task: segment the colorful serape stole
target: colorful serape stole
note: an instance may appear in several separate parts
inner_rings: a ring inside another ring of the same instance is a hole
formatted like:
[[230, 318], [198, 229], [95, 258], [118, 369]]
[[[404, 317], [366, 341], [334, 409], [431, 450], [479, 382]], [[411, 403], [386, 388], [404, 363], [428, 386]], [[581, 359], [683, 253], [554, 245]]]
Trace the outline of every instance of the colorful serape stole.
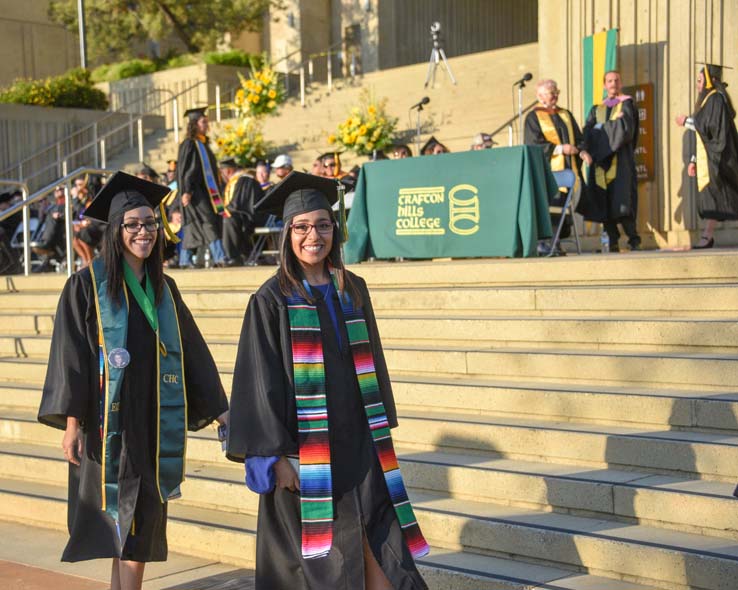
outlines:
[[211, 164], [205, 143], [195, 138], [195, 143], [197, 147], [203, 173], [212, 207], [215, 213], [219, 215], [223, 215], [224, 209], [224, 204], [218, 187], [217, 178]]
[[[302, 522], [302, 553], [305, 558], [326, 556], [331, 549], [333, 512], [328, 419], [325, 391], [325, 375], [320, 325], [316, 307], [296, 294], [287, 299], [291, 332], [299, 437]], [[416, 559], [429, 553], [429, 547], [420, 530], [405, 488], [392, 442], [389, 425], [379, 387], [366, 323], [361, 309], [356, 309], [345, 292], [340, 298], [358, 381], [371, 434], [392, 503], [409, 549]], [[334, 285], [339, 289], [333, 276]]]
[[302, 556], [307, 559], [327, 556], [331, 548], [333, 532], [333, 506], [327, 407], [326, 402], [324, 364], [320, 326], [316, 307], [299, 297], [288, 298], [288, 308], [291, 331], [292, 351], [298, 426], [302, 536]]

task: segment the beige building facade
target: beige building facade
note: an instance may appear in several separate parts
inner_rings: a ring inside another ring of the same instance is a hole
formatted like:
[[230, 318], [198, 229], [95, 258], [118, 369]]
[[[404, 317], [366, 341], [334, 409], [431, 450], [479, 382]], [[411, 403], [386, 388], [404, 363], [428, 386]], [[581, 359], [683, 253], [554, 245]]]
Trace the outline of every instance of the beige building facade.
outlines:
[[[738, 3], [734, 0], [556, 0], [539, 2], [539, 71], [541, 76], [557, 80], [562, 92], [560, 103], [569, 107], [582, 124], [582, 38], [604, 29], [619, 28], [619, 66], [625, 86], [652, 83], [654, 88], [655, 166], [654, 180], [639, 184], [639, 228], [645, 233], [652, 234], [660, 247], [681, 247], [693, 242], [702, 224], [697, 215], [695, 184], [686, 176], [686, 167], [692, 148], [691, 134], [676, 126], [674, 120], [677, 115], [691, 113], [696, 99], [695, 79], [702, 61], [727, 65], [734, 69], [724, 71], [734, 101], [738, 96]], [[734, 224], [723, 224], [724, 236], [717, 236], [721, 245], [738, 243]]]
[[77, 38], [62, 27], [50, 21], [47, 14], [49, 0], [0, 0], [0, 64], [0, 87], [7, 85], [17, 78], [41, 78], [60, 74], [80, 64], [80, 54]]

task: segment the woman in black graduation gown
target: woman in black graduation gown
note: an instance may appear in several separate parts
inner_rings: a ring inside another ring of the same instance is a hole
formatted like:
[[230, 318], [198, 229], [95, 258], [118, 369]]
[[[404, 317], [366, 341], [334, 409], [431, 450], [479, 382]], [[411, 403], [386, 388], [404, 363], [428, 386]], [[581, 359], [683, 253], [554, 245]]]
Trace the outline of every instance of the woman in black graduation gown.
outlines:
[[[385, 478], [387, 449], [381, 445], [392, 444], [388, 429], [397, 425], [394, 400], [366, 283], [342, 267], [338, 230], [330, 207], [337, 197], [336, 181], [292, 171], [265, 199], [267, 208], [279, 209], [284, 202], [284, 228], [280, 242], [280, 269], [251, 298], [244, 319], [232, 387], [228, 458], [247, 463], [247, 484], [260, 495], [256, 557], [256, 590], [387, 589], [417, 590], [427, 588], [412, 558], [426, 554], [428, 549], [410, 509], [411, 522], [405, 521], [395, 507], [404, 493]], [[319, 460], [309, 437], [321, 435], [304, 424], [309, 419], [327, 420], [327, 435], [323, 428], [324, 460]], [[376, 376], [376, 397], [371, 404], [356, 375], [361, 371], [364, 384], [371, 368]], [[381, 407], [382, 416], [372, 423], [372, 432], [384, 425], [386, 437], [371, 435], [366, 407]], [[306, 515], [315, 492], [328, 510], [328, 515]], [[313, 477], [327, 462], [331, 480], [321, 487]], [[363, 338], [364, 356], [356, 356], [362, 337], [353, 332], [357, 321], [366, 325]], [[306, 398], [324, 392], [324, 407], [306, 406]], [[313, 537], [312, 521], [328, 521], [326, 528]], [[291, 459], [299, 454], [299, 476]], [[296, 316], [306, 308], [312, 316]], [[317, 372], [317, 387], [310, 392]], [[313, 341], [300, 340], [307, 333]], [[393, 475], [402, 482], [397, 469]]]
[[722, 67], [707, 63], [698, 74], [697, 83], [698, 94], [694, 114], [690, 117], [683, 115], [677, 116], [676, 123], [696, 132], [696, 152], [688, 167], [688, 176], [697, 177], [699, 195], [698, 212], [701, 218], [707, 220], [702, 236], [695, 249], [713, 248], [714, 244], [714, 231], [718, 221], [733, 220], [738, 219], [738, 133], [734, 119], [736, 113], [722, 81]]
[[61, 561], [113, 558], [111, 588], [133, 590], [141, 588], [145, 562], [166, 560], [167, 500], [177, 496], [183, 476], [185, 432], [202, 428], [215, 420], [225, 424], [228, 405], [214, 361], [173, 280], [162, 274], [162, 233], [154, 212], [169, 189], [119, 172], [113, 176], [87, 210], [86, 215], [106, 222], [101, 257], [67, 281], [56, 312], [48, 369], [38, 418], [44, 424], [65, 430], [61, 446], [69, 463], [68, 542]]

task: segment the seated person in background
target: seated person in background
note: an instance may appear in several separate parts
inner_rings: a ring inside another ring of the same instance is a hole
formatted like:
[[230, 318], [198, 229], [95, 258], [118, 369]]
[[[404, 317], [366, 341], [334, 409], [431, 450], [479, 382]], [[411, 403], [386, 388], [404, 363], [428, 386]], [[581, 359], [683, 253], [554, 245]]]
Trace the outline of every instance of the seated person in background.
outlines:
[[275, 159], [272, 165], [272, 169], [274, 170], [275, 174], [280, 181], [288, 175], [293, 169], [292, 159], [289, 155], [285, 154], [279, 154]]
[[474, 136], [471, 146], [471, 150], [478, 151], [476, 150], [491, 149], [496, 142], [494, 142], [489, 134], [481, 132]]
[[177, 160], [171, 159], [167, 161], [167, 170], [165, 175], [166, 185], [169, 186], [171, 190], [176, 190], [177, 186]]
[[327, 152], [320, 155], [319, 159], [321, 166], [321, 171], [319, 175], [328, 178], [335, 178], [339, 179], [346, 175], [342, 172], [339, 152]]
[[[0, 222], [0, 240], [1, 240], [9, 245], [18, 225], [22, 222], [22, 212], [19, 211], [8, 218]], [[7, 192], [0, 194], [0, 212], [2, 212], [14, 205], [12, 193]]]
[[422, 147], [420, 151], [421, 155], [434, 155], [446, 153], [451, 152], [448, 148], [433, 136], [431, 136], [428, 140]]
[[223, 219], [223, 245], [227, 256], [239, 265], [245, 262], [251, 249], [251, 239], [255, 227], [262, 225], [266, 221], [255, 211], [255, 204], [262, 199], [264, 193], [256, 179], [245, 173], [232, 157], [219, 163], [221, 175], [225, 183], [224, 200], [226, 214]]
[[394, 144], [386, 151], [391, 159], [401, 159], [408, 158], [412, 157], [412, 152], [409, 146], [405, 144]]
[[104, 224], [98, 221], [94, 221], [84, 216], [84, 212], [92, 201], [92, 197], [88, 189], [86, 177], [78, 177], [74, 182], [73, 190], [75, 199], [73, 207], [73, 228], [74, 232], [73, 247], [82, 260], [82, 268], [87, 267], [93, 258], [95, 251], [101, 240], [104, 228]]
[[154, 183], [158, 183], [160, 177], [158, 173], [146, 163], [141, 163], [141, 166], [137, 170], [135, 176]]
[[[576, 174], [578, 183], [582, 183], [580, 152], [579, 148], [582, 144], [582, 132], [571, 112], [558, 106], [559, 88], [554, 80], [545, 79], [537, 82], [536, 89], [538, 103], [534, 109], [528, 113], [525, 120], [524, 143], [528, 145], [540, 145], [543, 149], [545, 158], [550, 161], [551, 171], [570, 169]], [[563, 206], [569, 189], [560, 189], [558, 198], [551, 200], [550, 205]], [[562, 230], [561, 237], [565, 238], [570, 235], [570, 223], [568, 219]], [[552, 213], [552, 223], [555, 229], [560, 221], [560, 215]], [[543, 244], [538, 247], [541, 254], [548, 254], [547, 245]]]
[[269, 166], [267, 162], [262, 160], [256, 161], [255, 174], [255, 178], [262, 190], [266, 191], [274, 185], [270, 180], [270, 170]]
[[317, 157], [313, 162], [311, 166], [311, 169], [310, 174], [318, 176], [322, 176], [322, 162], [320, 157]]
[[64, 252], [65, 242], [64, 226], [65, 212], [64, 208], [65, 198], [64, 187], [58, 186], [53, 190], [54, 201], [45, 212], [44, 220], [36, 241], [31, 242], [31, 249], [40, 258], [41, 264], [32, 270], [37, 273], [52, 271], [51, 261]]

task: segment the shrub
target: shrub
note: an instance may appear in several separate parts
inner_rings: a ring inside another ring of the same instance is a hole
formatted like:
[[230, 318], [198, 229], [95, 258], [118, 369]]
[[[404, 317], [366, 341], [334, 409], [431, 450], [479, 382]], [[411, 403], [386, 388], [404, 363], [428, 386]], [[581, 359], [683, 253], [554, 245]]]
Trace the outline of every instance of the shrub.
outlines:
[[187, 66], [196, 64], [198, 61], [196, 55], [190, 54], [183, 54], [174, 56], [168, 59], [162, 69], [169, 69]]
[[134, 59], [100, 66], [93, 71], [92, 78], [95, 82], [106, 81], [114, 81], [141, 75], [153, 73], [159, 69], [156, 63], [148, 59]]
[[263, 64], [262, 56], [249, 54], [241, 50], [236, 49], [222, 52], [208, 52], [203, 55], [203, 60], [206, 64], [217, 65], [224, 65], [240, 67], [248, 67], [261, 68]]
[[93, 87], [90, 72], [81, 68], [76, 68], [62, 75], [41, 80], [17, 80], [9, 87], [0, 91], [0, 102], [55, 107], [83, 108], [99, 110], [105, 110], [109, 103], [104, 93]]

